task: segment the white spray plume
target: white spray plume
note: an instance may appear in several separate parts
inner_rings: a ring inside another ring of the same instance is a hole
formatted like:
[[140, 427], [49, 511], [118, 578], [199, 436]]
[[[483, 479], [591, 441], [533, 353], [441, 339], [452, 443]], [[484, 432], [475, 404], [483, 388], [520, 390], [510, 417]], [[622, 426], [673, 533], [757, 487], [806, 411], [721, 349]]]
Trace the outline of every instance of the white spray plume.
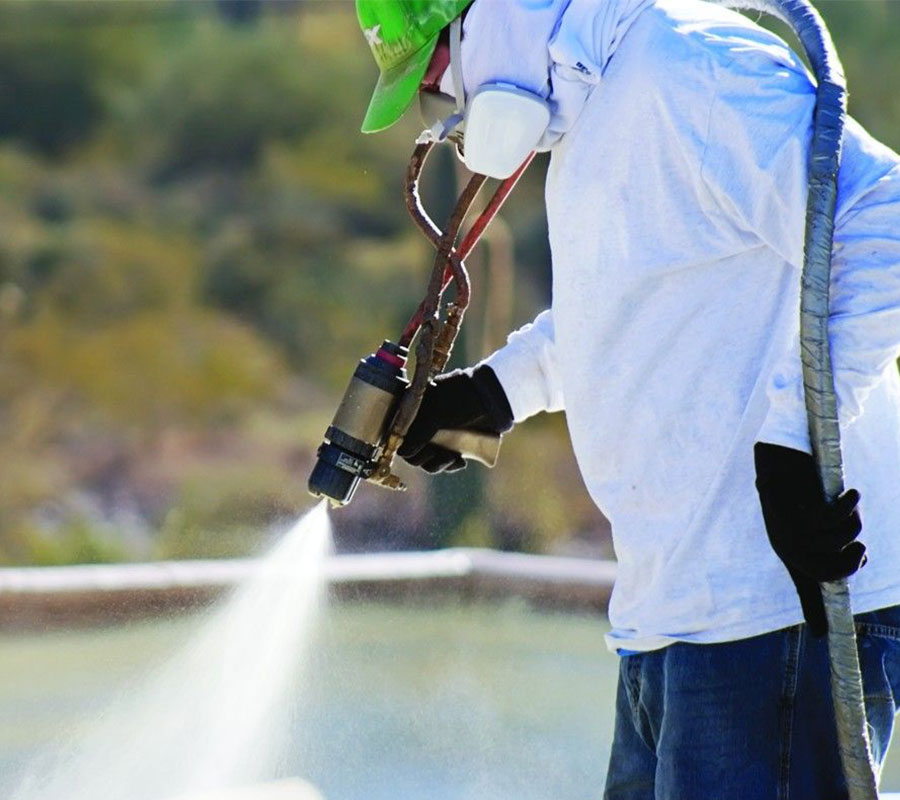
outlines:
[[214, 609], [186, 646], [166, 663], [123, 692], [101, 715], [76, 731], [48, 764], [34, 764], [13, 796], [13, 800], [166, 800], [192, 792], [216, 790], [270, 778], [285, 747], [290, 720], [290, 700], [303, 666], [323, 598], [322, 564], [331, 547], [331, 531], [324, 500], [295, 524], [223, 606]]

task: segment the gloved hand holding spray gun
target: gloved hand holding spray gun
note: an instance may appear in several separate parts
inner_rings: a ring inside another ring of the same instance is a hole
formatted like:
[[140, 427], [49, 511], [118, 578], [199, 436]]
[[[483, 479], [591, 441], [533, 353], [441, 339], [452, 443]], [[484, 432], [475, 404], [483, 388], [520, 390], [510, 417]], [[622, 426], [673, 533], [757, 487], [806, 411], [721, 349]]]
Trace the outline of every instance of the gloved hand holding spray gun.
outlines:
[[[512, 428], [513, 415], [501, 385], [489, 367], [442, 375], [471, 297], [469, 279], [463, 263], [533, 157], [533, 150], [547, 126], [551, 115], [545, 99], [505, 82], [481, 85], [466, 102], [461, 70], [461, 15], [470, 0], [452, 0], [422, 8], [392, 3], [358, 2], [359, 19], [382, 73], [362, 129], [369, 133], [395, 123], [420, 91], [422, 114], [428, 127], [419, 138], [407, 169], [406, 205], [415, 223], [437, 250], [427, 294], [396, 343], [388, 341], [358, 365], [323, 442], [307, 487], [312, 495], [326, 497], [338, 507], [350, 501], [361, 479], [398, 491], [406, 488], [391, 470], [395, 454], [430, 472], [460, 470], [470, 458], [492, 467], [497, 458], [502, 433]], [[473, 174], [442, 232], [421, 207], [418, 188], [422, 168], [434, 143], [450, 141]], [[488, 177], [501, 179], [498, 189], [457, 246], [457, 239], [465, 216]], [[425, 79], [431, 63], [450, 55], [446, 79], [430, 87]], [[406, 361], [414, 338], [416, 363], [412, 379], [407, 379]], [[456, 297], [442, 308], [442, 293], [453, 283]]]

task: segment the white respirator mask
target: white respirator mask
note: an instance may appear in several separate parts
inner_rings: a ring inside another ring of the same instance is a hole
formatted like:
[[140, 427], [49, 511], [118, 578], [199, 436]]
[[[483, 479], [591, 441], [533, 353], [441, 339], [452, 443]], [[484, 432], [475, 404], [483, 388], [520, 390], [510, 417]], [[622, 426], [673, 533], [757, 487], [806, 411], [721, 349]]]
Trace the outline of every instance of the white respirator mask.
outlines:
[[495, 82], [480, 85], [466, 104], [461, 68], [461, 21], [458, 17], [450, 25], [450, 61], [449, 70], [453, 95], [446, 91], [419, 91], [421, 115], [427, 127], [417, 140], [418, 143], [450, 140], [456, 144], [460, 156], [470, 171], [498, 179], [509, 178], [538, 143], [550, 122], [550, 110], [548, 102], [540, 96], [509, 83]]

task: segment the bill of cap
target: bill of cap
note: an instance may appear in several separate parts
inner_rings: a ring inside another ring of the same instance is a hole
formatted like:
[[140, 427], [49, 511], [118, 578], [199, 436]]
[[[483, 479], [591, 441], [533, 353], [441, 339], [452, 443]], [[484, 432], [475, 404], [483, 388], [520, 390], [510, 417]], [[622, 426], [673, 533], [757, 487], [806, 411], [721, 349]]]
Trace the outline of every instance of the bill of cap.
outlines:
[[374, 133], [385, 129], [397, 122], [413, 101], [426, 72], [439, 38], [439, 31], [426, 44], [407, 59], [389, 70], [382, 72], [376, 85], [361, 128], [363, 133]]

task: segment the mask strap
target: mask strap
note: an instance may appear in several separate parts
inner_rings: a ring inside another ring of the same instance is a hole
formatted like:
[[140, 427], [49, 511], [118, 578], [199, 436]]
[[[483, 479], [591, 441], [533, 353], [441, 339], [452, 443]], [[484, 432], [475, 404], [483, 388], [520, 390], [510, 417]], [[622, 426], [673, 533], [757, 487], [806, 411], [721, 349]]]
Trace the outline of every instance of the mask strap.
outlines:
[[455, 105], [454, 112], [447, 117], [434, 123], [431, 128], [424, 130], [416, 140], [417, 145], [429, 142], [443, 142], [464, 120], [465, 103], [463, 79], [461, 69], [461, 49], [462, 27], [461, 17], [457, 17], [450, 23], [450, 60], [449, 69], [453, 85]]
[[461, 121], [464, 114], [465, 102], [464, 86], [462, 72], [461, 42], [462, 34], [462, 18], [458, 16], [451, 22], [449, 42], [450, 52], [450, 67], [456, 103], [456, 111]]

